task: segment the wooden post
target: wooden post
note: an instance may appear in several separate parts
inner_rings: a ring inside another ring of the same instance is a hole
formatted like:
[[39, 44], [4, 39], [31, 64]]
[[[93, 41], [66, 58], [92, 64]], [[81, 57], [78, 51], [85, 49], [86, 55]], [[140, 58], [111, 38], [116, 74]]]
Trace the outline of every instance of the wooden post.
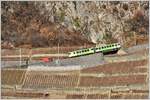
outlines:
[[79, 73], [79, 75], [77, 83], [77, 87], [76, 85], [77, 89], [80, 83], [80, 80], [81, 76], [80, 78], [81, 70], [80, 68], [79, 71], [78, 75]]
[[86, 88], [84, 88], [84, 99], [87, 99], [88, 93], [86, 93]]
[[107, 99], [111, 99], [111, 93], [112, 89], [110, 89], [109, 92], [109, 98]]
[[19, 49], [20, 53], [20, 66], [23, 64], [21, 64], [22, 62], [21, 59], [22, 61], [21, 56], [22, 58], [21, 52], [21, 48]]
[[136, 40], [137, 36], [136, 38], [136, 33], [134, 31], [134, 45], [138, 44], [137, 43], [137, 38]]

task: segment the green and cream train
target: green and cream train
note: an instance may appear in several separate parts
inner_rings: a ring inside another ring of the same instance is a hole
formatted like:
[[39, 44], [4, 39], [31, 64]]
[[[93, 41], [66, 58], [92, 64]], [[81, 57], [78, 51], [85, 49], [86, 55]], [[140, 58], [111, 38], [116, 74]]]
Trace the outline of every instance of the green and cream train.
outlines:
[[103, 53], [107, 53], [119, 50], [121, 47], [122, 46], [118, 43], [112, 43], [114, 44], [103, 45], [105, 46], [94, 47], [83, 49], [78, 50], [70, 52], [69, 53], [69, 57], [73, 57], [82, 56], [90, 54], [99, 53], [99, 52]]

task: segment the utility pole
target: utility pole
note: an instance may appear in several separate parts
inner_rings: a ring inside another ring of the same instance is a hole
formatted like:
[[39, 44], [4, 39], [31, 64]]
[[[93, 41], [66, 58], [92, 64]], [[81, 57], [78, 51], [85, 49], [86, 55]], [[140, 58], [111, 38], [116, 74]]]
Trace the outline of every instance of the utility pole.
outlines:
[[[60, 32], [59, 30], [58, 37], [58, 57], [56, 61], [56, 64], [59, 65], [60, 65], [59, 56], [59, 48], [60, 38], [60, 34], [59, 36]], [[60, 30], [61, 28], [59, 25], [57, 29]]]

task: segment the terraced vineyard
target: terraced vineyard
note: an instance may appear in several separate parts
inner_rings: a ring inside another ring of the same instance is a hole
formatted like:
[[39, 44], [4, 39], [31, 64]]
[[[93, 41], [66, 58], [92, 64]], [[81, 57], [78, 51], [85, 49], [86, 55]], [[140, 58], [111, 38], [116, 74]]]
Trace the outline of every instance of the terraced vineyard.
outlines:
[[117, 86], [137, 84], [145, 84], [147, 80], [147, 67], [148, 61], [146, 60], [142, 60], [138, 61], [132, 61], [107, 64], [98, 66], [96, 67], [84, 68], [86, 69], [81, 70], [81, 73], [75, 73], [71, 72], [74, 74], [63, 72], [65, 73], [58, 74], [61, 72], [54, 73], [50, 73], [42, 71], [41, 72], [37, 71], [28, 71], [26, 75], [25, 81], [23, 87], [26, 88], [65, 88], [70, 87], [72, 88], [77, 86], [77, 84], [79, 85], [79, 87], [92, 87], [111, 86]]
[[[56, 98], [60, 99], [64, 98], [71, 99], [147, 99], [148, 97], [149, 90], [148, 89], [148, 78], [149, 80], [148, 71], [148, 57], [142, 58], [144, 56], [148, 54], [148, 52], [142, 51], [135, 52], [137, 53], [132, 52], [134, 54], [127, 54], [123, 56], [116, 55], [112, 56], [106, 56], [111, 58], [111, 59], [115, 58], [116, 60], [113, 62], [108, 62], [102, 65], [100, 65], [93, 67], [90, 66], [82, 69], [70, 70], [48, 70], [44, 69], [40, 70], [35, 66], [35, 70], [29, 68], [26, 70], [22, 70], [11, 68], [13, 69], [2, 69], [2, 87], [8, 86], [6, 85], [13, 86], [20, 85], [20, 88], [16, 88], [16, 90], [11, 91], [6, 88], [2, 88], [7, 90], [2, 90], [2, 96], [8, 98], [6, 97], [27, 98], [49, 98], [53, 99]], [[135, 59], [138, 55], [139, 59]], [[118, 61], [117, 59], [118, 59], [122, 59]], [[123, 59], [125, 61], [120, 61]], [[136, 55], [137, 54], [137, 56], [133, 56]]]
[[23, 86], [23, 88], [30, 88], [35, 89], [39, 88], [43, 89], [54, 88], [63, 88], [76, 87], [77, 85], [78, 80], [79, 76], [79, 75], [75, 73], [76, 74], [69, 74], [71, 75], [64, 74], [66, 75], [61, 74], [63, 75], [56, 74], [52, 74], [49, 72], [44, 72], [43, 70], [42, 74], [40, 71], [40, 73], [37, 71], [28, 71], [26, 75], [25, 80]]
[[19, 91], [11, 92], [13, 91], [6, 92], [2, 92], [3, 98], [5, 97], [9, 97], [7, 98], [14, 96], [17, 98], [21, 98], [19, 97], [26, 98], [44, 98], [49, 99], [47, 98], [52, 98], [55, 96], [57, 97], [54, 97], [59, 99], [59, 98], [63, 99], [61, 98], [72, 99], [147, 99], [148, 97], [148, 95], [149, 91], [147, 90], [131, 89], [132, 90], [119, 91], [121, 90], [117, 91], [111, 90], [105, 92], [93, 93], [78, 93], [80, 92], [72, 94], [70, 93], [66, 93], [60, 94], [58, 91], [56, 94], [49, 92], [45, 93], [41, 92], [25, 91], [27, 92], [23, 91]]
[[97, 73], [101, 74], [99, 73], [106, 74], [114, 74], [121, 73], [119, 74], [128, 73], [146, 73], [147, 71], [148, 61], [146, 58], [145, 60], [135, 61], [119, 62], [110, 63], [102, 65], [98, 65], [100, 66], [86, 68], [81, 71], [83, 73], [94, 73], [99, 74]]
[[146, 90], [129, 90], [129, 91], [127, 90], [125, 91], [108, 91], [104, 93], [100, 93], [92, 94], [93, 93], [87, 94], [69, 94], [65, 97], [68, 99], [147, 99], [148, 95], [148, 92], [150, 91]]
[[112, 91], [111, 94], [110, 98], [113, 99], [122, 99], [120, 98], [125, 99], [147, 99], [149, 94], [149, 91], [147, 90], [136, 90], [132, 89], [134, 90], [131, 90], [127, 91], [129, 90], [125, 91]]
[[128, 75], [126, 76], [118, 76], [102, 77], [89, 77], [91, 76], [87, 77], [88, 76], [81, 77], [80, 85], [78, 86], [91, 87], [95, 87], [110, 86], [120, 86], [125, 85], [140, 84], [144, 84], [146, 80], [146, 75]]
[[108, 93], [104, 93], [98, 94], [99, 93], [94, 94], [90, 93], [91, 94], [69, 94], [65, 97], [68, 99], [108, 99], [109, 97]]
[[21, 85], [23, 81], [26, 71], [27, 70], [17, 69], [2, 69], [1, 77], [2, 79], [1, 78], [2, 82], [2, 85], [11, 85], [9, 86], [17, 85]]
[[31, 92], [33, 93], [25, 92], [6, 92], [1, 94], [4, 96], [10, 96], [21, 97], [25, 97], [32, 98], [30, 97], [35, 98], [39, 98], [43, 96], [45, 94], [41, 93], [36, 93], [38, 92], [35, 93]]

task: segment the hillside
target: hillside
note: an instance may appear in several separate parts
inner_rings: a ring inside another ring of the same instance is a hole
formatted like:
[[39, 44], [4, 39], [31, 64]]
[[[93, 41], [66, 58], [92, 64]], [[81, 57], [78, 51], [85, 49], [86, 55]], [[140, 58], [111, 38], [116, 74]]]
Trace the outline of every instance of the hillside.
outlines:
[[89, 2], [80, 2], [82, 1], [74, 2], [55, 2], [57, 1], [49, 2], [30, 2], [22, 1], [24, 2], [13, 1], [9, 2], [3, 1], [1, 4], [2, 12], [1, 17], [2, 21], [1, 22], [2, 28], [1, 32], [2, 38], [2, 48], [6, 48], [25, 47], [27, 48], [32, 47], [51, 47], [59, 45], [60, 46], [82, 46], [88, 44], [97, 44], [106, 43], [119, 42], [125, 46], [131, 46], [148, 42], [148, 34], [149, 21], [148, 14], [149, 6], [148, 8], [149, 3], [148, 1], [120, 2], [119, 1], [113, 2], [95, 2], [97, 1]]

